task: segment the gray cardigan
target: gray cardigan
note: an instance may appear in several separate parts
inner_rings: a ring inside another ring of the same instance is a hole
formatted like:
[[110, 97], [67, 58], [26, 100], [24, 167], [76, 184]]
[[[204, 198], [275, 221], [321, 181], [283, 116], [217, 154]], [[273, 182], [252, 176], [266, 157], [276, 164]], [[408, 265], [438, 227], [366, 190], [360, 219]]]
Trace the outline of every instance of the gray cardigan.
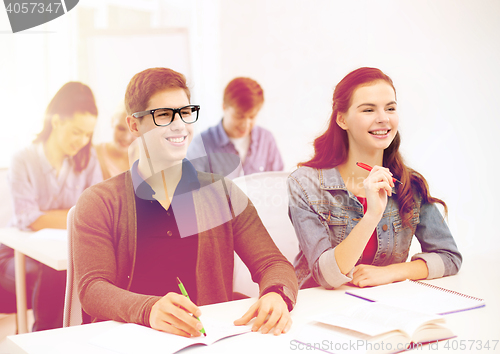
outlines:
[[[92, 323], [99, 320], [112, 320], [135, 323], [148, 326], [151, 308], [160, 297], [137, 294], [129, 291], [134, 271], [137, 238], [135, 197], [130, 170], [119, 175], [86, 189], [77, 202], [71, 227], [73, 236], [73, 257], [79, 297], [84, 311], [91, 316]], [[295, 305], [298, 289], [297, 281], [293, 267], [278, 250], [261, 221], [253, 205], [242, 191], [228, 179], [207, 173], [197, 172], [201, 188], [192, 192], [199, 234], [196, 276], [198, 306], [232, 300], [234, 256], [235, 250], [249, 269], [253, 280], [259, 284], [261, 296], [272, 288], [279, 286], [291, 305]]]

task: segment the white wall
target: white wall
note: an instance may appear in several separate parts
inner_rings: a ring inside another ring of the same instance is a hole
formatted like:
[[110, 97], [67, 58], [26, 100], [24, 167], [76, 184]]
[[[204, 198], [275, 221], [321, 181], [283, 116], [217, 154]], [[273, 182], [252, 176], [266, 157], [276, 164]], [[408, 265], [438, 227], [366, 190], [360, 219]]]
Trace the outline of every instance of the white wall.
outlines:
[[50, 99], [65, 82], [77, 79], [76, 70], [76, 58], [73, 39], [75, 35], [76, 14], [73, 10], [57, 19], [27, 31], [12, 34], [6, 11], [3, 5], [0, 9], [0, 106], [2, 110], [3, 124], [0, 130], [0, 168], [9, 166], [12, 151], [18, 150], [31, 142], [42, 128], [43, 124], [43, 115]]
[[391, 76], [397, 89], [403, 152], [408, 164], [425, 175], [430, 185], [432, 194], [445, 200], [450, 208], [449, 223], [461, 249], [467, 251], [500, 246], [494, 222], [498, 216], [500, 195], [496, 187], [497, 169], [488, 165], [498, 163], [500, 122], [497, 116], [497, 103], [500, 92], [500, 40], [500, 1], [464, 1], [450, 0], [364, 1], [300, 0], [278, 1], [256, 0], [249, 2], [221, 0], [221, 40], [222, 86], [235, 76], [250, 76], [261, 83], [265, 91], [266, 102], [258, 122], [274, 132], [288, 169], [293, 169], [297, 162], [307, 159], [312, 153], [312, 140], [323, 130], [331, 112], [332, 89], [347, 73], [361, 66], [378, 67]]

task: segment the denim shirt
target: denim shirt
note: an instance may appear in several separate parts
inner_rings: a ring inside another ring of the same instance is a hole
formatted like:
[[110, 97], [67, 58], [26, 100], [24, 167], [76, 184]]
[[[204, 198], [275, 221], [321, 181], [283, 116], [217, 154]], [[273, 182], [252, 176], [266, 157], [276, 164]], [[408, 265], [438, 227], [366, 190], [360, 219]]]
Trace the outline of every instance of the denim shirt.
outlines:
[[[328, 289], [335, 288], [352, 280], [352, 270], [345, 275], [341, 273], [335, 260], [329, 263], [327, 275], [320, 271], [320, 256], [326, 251], [333, 249], [347, 237], [364, 215], [363, 207], [354, 194], [348, 191], [340, 174], [336, 168], [321, 170], [308, 167], [301, 167], [290, 175], [287, 181], [289, 201], [289, 216], [295, 229], [299, 241], [300, 251], [295, 260], [294, 265], [300, 288], [320, 285]], [[462, 258], [448, 227], [436, 206], [428, 203], [421, 204], [421, 197], [416, 198], [413, 217], [410, 222], [411, 227], [403, 227], [396, 199], [388, 197], [387, 205], [382, 217], [376, 228], [379, 245], [371, 265], [384, 266], [396, 263], [402, 263], [407, 260], [411, 242], [414, 234], [421, 245], [422, 253], [414, 255], [411, 260], [421, 259], [426, 262], [428, 270], [428, 279], [456, 274], [461, 266]]]

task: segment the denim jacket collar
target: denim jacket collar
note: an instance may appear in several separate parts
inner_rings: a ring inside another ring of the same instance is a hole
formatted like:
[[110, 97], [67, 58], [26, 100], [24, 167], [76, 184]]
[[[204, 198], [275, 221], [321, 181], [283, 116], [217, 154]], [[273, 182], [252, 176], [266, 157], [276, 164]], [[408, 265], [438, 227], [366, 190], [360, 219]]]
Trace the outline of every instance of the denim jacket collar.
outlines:
[[320, 189], [329, 190], [343, 190], [347, 191], [345, 184], [337, 168], [333, 168], [329, 169], [319, 169], [318, 174], [320, 185]]

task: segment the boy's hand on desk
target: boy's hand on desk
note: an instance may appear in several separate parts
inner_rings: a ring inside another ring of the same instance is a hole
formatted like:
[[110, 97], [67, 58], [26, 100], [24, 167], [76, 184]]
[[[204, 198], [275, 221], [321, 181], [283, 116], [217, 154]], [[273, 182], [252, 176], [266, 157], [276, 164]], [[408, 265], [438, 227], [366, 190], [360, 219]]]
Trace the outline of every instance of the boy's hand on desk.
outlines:
[[186, 337], [199, 336], [201, 335], [200, 331], [202, 327], [202, 323], [190, 314], [193, 314], [198, 317], [202, 314], [197, 306], [190, 300], [184, 296], [176, 293], [170, 292], [154, 304], [150, 314], [149, 321], [151, 328], [161, 331]]
[[292, 324], [292, 320], [289, 313], [287, 305], [281, 296], [274, 292], [269, 292], [263, 296], [254, 304], [250, 308], [242, 317], [233, 322], [236, 325], [246, 325], [252, 318], [257, 317], [252, 327], [252, 331], [257, 331], [261, 328], [261, 333], [265, 334], [269, 332], [275, 325], [276, 327], [272, 334], [277, 335], [288, 332]]

